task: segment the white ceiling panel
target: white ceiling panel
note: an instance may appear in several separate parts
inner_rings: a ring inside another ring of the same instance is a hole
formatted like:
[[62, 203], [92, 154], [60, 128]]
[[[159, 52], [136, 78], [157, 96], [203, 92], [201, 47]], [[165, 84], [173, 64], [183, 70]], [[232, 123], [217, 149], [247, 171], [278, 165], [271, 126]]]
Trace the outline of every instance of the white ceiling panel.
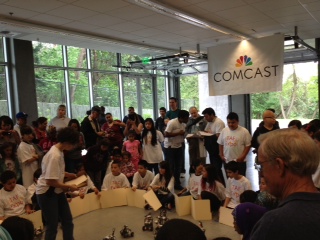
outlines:
[[154, 12], [150, 10], [148, 10], [144, 8], [133, 5], [128, 6], [124, 7], [115, 10], [109, 11], [108, 10], [108, 14], [115, 17], [119, 17], [126, 20], [133, 20], [148, 16], [153, 15], [154, 15]]
[[[19, 8], [14, 7], [5, 5], [1, 5], [0, 8], [0, 14], [6, 17], [10, 17], [22, 19], [29, 18], [34, 16], [39, 15], [39, 13], [34, 11], [26, 10]], [[12, 15], [10, 14], [11, 12], [12, 14]]]
[[106, 27], [112, 25], [127, 22], [123, 19], [122, 19], [106, 15], [107, 14], [96, 14], [98, 15], [91, 16], [87, 18], [81, 19], [80, 21], [85, 23], [95, 25], [95, 26]]
[[207, 1], [196, 4], [199, 7], [205, 9], [214, 13], [220, 11], [232, 8], [234, 8], [247, 5], [246, 4], [246, 3], [241, 0], [207, 0]]
[[47, 14], [41, 14], [34, 16], [30, 18], [29, 19], [29, 20], [38, 22], [43, 23], [45, 23], [51, 25], [57, 25], [57, 26], [65, 24], [72, 22], [72, 20], [60, 17], [54, 16]]
[[48, 14], [55, 15], [53, 16], [63, 17], [68, 19], [77, 20], [83, 19], [97, 14], [96, 12], [86, 9], [71, 5], [66, 5], [64, 6], [59, 8], [53, 9], [55, 10], [48, 11]]
[[108, 11], [110, 11], [130, 5], [129, 3], [121, 0], [93, 0], [95, 1], [89, 0], [79, 0], [76, 2], [72, 4], [83, 8], [92, 10], [97, 12], [104, 13]]
[[[167, 16], [134, 4], [134, 1], [116, 0], [8, 0], [0, 0], [0, 31], [11, 31], [18, 39], [34, 40], [38, 38], [42, 41], [67, 44], [74, 46], [91, 47], [113, 51], [142, 54], [163, 51], [163, 48], [176, 52], [179, 48], [196, 51], [198, 42], [202, 51], [206, 51], [207, 47], [240, 41], [235, 37], [185, 22], [173, 16]], [[176, 0], [151, 0], [159, 3], [169, 9], [167, 13], [178, 11], [182, 12], [216, 26], [235, 31], [250, 38], [269, 36], [279, 32], [290, 35], [294, 35], [294, 26], [298, 26], [298, 35], [302, 38], [320, 38], [320, 0]], [[120, 46], [125, 42], [136, 43], [137, 47]], [[51, 34], [53, 32], [66, 31], [71, 34]], [[120, 43], [114, 44], [107, 41], [114, 38]], [[146, 45], [148, 49], [142, 49], [139, 45]], [[8, 14], [13, 11], [13, 18]], [[83, 36], [91, 36], [91, 40]]]
[[146, 17], [144, 17], [133, 20], [133, 22], [141, 24], [149, 27], [153, 27], [160, 26], [160, 25], [170, 23], [175, 21], [173, 18], [166, 16], [158, 14], [153, 14]]
[[53, 9], [64, 6], [66, 4], [65, 3], [57, 1], [52, 1], [34, 0], [11, 0], [5, 3], [6, 5], [15, 7], [23, 9], [30, 10], [42, 13], [44, 13]]

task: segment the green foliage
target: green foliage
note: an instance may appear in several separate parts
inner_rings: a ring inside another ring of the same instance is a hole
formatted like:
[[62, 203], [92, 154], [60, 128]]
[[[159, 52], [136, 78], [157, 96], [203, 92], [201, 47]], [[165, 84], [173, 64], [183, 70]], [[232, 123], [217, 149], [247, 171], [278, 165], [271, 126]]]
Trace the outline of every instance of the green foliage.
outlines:
[[194, 106], [199, 107], [199, 99], [198, 76], [196, 75], [191, 75], [189, 76], [184, 76], [180, 78], [180, 82], [181, 102], [181, 109], [189, 109], [189, 107]]
[[[295, 77], [293, 72], [284, 82], [282, 92], [276, 92], [253, 94], [251, 95], [252, 111], [252, 119], [261, 119], [263, 111], [268, 108], [274, 108], [278, 118], [297, 119], [311, 119], [317, 117], [319, 113], [318, 104], [318, 78], [315, 76], [311, 77], [309, 81], [307, 82], [302, 81], [299, 77], [296, 77], [296, 87], [294, 84]], [[283, 117], [283, 111], [286, 114]], [[282, 111], [281, 104], [282, 103], [283, 110]], [[292, 108], [290, 108], [292, 102]]]

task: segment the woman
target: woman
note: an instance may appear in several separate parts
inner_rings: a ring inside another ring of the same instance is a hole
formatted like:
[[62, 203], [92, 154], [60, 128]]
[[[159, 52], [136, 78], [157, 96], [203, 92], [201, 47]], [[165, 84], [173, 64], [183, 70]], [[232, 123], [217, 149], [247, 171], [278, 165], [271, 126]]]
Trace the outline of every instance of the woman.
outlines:
[[17, 146], [20, 144], [21, 140], [19, 134], [14, 130], [13, 129], [13, 123], [12, 119], [8, 116], [1, 116], [0, 119], [0, 125], [1, 123], [0, 132], [0, 145], [1, 145], [5, 142], [11, 142], [15, 144]]
[[101, 111], [99, 106], [93, 106], [91, 110], [87, 112], [88, 116], [84, 118], [82, 122], [81, 123], [81, 131], [84, 135], [85, 138], [86, 148], [88, 148], [95, 145], [98, 141], [100, 139], [105, 136], [105, 132], [101, 131], [99, 123], [98, 124], [98, 119]]
[[113, 117], [111, 113], [106, 113], [106, 124], [105, 122], [101, 129], [105, 132], [105, 136], [110, 142], [110, 149], [114, 149], [112, 148], [117, 147], [120, 149], [122, 149], [123, 139], [124, 137], [122, 132], [122, 128], [126, 127], [126, 124], [122, 122], [119, 120], [113, 120]]
[[73, 239], [73, 225], [71, 211], [65, 193], [70, 191], [72, 192], [78, 189], [75, 185], [69, 185], [64, 183], [64, 178], [73, 179], [77, 177], [76, 174], [65, 172], [65, 165], [63, 151], [70, 151], [79, 143], [79, 132], [70, 127], [66, 127], [61, 129], [58, 133], [57, 138], [58, 143], [51, 147], [48, 153], [44, 156], [41, 167], [42, 173], [38, 181], [36, 189], [37, 199], [43, 214], [44, 219], [46, 223], [46, 229], [45, 240], [52, 240], [56, 239], [57, 230], [59, 219], [62, 225], [63, 235], [63, 239]]
[[143, 124], [141, 123], [139, 118], [137, 114], [135, 113], [130, 113], [128, 116], [129, 119], [127, 120], [124, 132], [124, 134], [126, 137], [129, 132], [130, 131], [134, 131], [136, 134], [136, 140], [140, 140], [141, 138], [141, 133], [143, 128]]
[[39, 142], [45, 138], [47, 137], [47, 130], [46, 132], [47, 125], [48, 123], [47, 118], [43, 117], [39, 117], [35, 122], [34, 124], [35, 126], [34, 130], [36, 135], [36, 138], [38, 141]]

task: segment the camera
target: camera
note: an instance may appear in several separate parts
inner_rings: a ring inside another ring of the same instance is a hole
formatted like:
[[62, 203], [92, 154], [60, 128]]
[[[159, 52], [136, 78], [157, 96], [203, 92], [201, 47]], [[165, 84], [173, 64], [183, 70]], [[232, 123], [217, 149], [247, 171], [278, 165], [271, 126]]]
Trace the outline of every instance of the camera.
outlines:
[[135, 121], [135, 115], [133, 114], [129, 114], [128, 117], [131, 121]]

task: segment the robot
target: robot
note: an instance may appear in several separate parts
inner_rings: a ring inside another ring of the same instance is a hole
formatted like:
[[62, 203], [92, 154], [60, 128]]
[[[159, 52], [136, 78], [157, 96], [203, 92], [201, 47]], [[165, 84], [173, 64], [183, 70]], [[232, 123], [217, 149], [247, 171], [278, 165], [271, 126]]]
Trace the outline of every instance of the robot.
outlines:
[[134, 236], [134, 232], [126, 225], [124, 225], [124, 227], [121, 231], [120, 229], [120, 233], [123, 238], [127, 238], [132, 237]]
[[142, 228], [143, 231], [153, 231], [153, 218], [151, 214], [152, 213], [150, 213], [146, 215], [144, 219], [144, 226]]
[[114, 237], [115, 229], [114, 227], [113, 230], [112, 234], [107, 236], [104, 238], [102, 239], [105, 240], [116, 240], [116, 239], [115, 235]]
[[160, 214], [157, 218], [157, 220], [155, 220], [155, 222], [157, 225], [154, 232], [154, 238], [156, 238], [158, 230], [163, 226], [165, 222], [169, 220], [166, 215], [166, 209], [162, 208], [164, 209], [160, 209]]

